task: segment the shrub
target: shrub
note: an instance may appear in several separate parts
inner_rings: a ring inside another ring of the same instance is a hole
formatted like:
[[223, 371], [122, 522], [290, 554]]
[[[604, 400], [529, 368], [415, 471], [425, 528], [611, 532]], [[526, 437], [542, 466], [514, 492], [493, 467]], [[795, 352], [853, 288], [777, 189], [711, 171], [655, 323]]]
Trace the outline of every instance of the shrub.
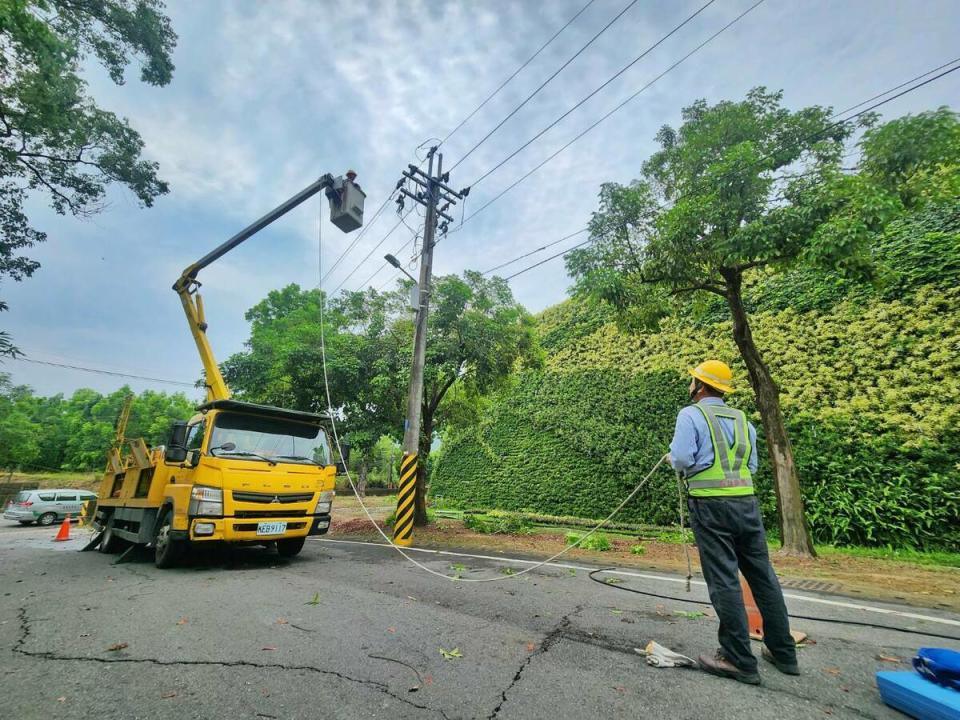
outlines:
[[[591, 535], [578, 545], [577, 547], [584, 550], [605, 551], [611, 550], [612, 546], [607, 535], [601, 532], [598, 532]], [[566, 543], [571, 546], [585, 536], [578, 533], [570, 532], [566, 534]]]

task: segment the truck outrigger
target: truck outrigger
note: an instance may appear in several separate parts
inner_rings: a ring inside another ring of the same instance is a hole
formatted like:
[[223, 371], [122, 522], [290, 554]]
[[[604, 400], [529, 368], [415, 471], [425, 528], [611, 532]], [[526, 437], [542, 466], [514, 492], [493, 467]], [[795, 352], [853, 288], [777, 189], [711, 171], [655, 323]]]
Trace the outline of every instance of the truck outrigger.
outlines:
[[98, 547], [103, 552], [117, 552], [124, 543], [153, 546], [157, 568], [171, 567], [195, 543], [225, 542], [246, 543], [276, 543], [279, 554], [290, 557], [300, 552], [307, 536], [325, 534], [329, 528], [336, 472], [348, 459], [344, 457], [334, 464], [329, 436], [330, 416], [233, 400], [210, 347], [197, 275], [201, 270], [298, 205], [323, 190], [330, 201], [331, 221], [346, 233], [362, 226], [364, 193], [354, 181], [356, 175], [349, 171], [343, 179], [327, 174], [185, 269], [172, 287], [179, 295], [203, 365], [207, 398], [190, 420], [173, 422], [167, 446], [149, 448], [142, 439], [123, 442], [124, 417], [118, 427], [118, 440], [110, 450], [93, 523], [98, 534], [87, 548]]

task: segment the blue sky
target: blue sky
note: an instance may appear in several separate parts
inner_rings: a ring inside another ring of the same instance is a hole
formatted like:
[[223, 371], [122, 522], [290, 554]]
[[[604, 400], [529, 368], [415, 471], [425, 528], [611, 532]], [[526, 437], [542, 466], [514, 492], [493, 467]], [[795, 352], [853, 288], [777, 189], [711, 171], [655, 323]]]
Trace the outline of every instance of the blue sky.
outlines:
[[[422, 142], [443, 136], [584, 5], [585, 0], [364, 2], [171, 0], [167, 7], [179, 37], [174, 81], [164, 89], [145, 86], [133, 79], [119, 88], [94, 66], [85, 74], [101, 106], [125, 116], [141, 134], [172, 190], [147, 211], [120, 189], [111, 190], [107, 211], [88, 220], [57, 216], [39, 196], [30, 205], [30, 218], [50, 239], [31, 253], [43, 266], [30, 280], [0, 285], [0, 294], [11, 306], [0, 322], [29, 357], [191, 382], [200, 374], [199, 360], [171, 285], [184, 267], [325, 172], [356, 170], [367, 195], [368, 218], [383, 201]], [[887, 1], [881, 0], [767, 2], [437, 247], [435, 271], [482, 270], [584, 227], [602, 181], [631, 181], [654, 148], [652, 138], [662, 124], [678, 124], [680, 109], [695, 99], [737, 99], [756, 84], [783, 89], [789, 108], [818, 104], [844, 108], [955, 57], [960, 8], [956, 0]], [[318, 282], [317, 200], [306, 204], [201, 274], [212, 344], [220, 360], [241, 349], [249, 331], [243, 313], [272, 289], [294, 282], [310, 287]], [[453, 187], [469, 184], [699, 7], [701, 2], [642, 0], [451, 174]], [[469, 214], [753, 3], [747, 0], [718, 0], [696, 19], [475, 189], [466, 203]], [[448, 168], [627, 4], [627, 0], [598, 0], [442, 148]], [[116, 378], [8, 361], [0, 369], [45, 395], [87, 387], [109, 392], [123, 383]], [[564, 299], [570, 283], [560, 259], [511, 281], [516, 297], [534, 312]], [[959, 72], [884, 107], [885, 119], [949, 103], [960, 98]], [[379, 220], [329, 279], [334, 288], [396, 222], [391, 215]], [[354, 290], [412, 235], [402, 226], [344, 286]], [[328, 266], [354, 238], [324, 224], [324, 261]], [[129, 381], [134, 388], [176, 389], [151, 382]], [[392, 277], [384, 270], [372, 282], [377, 287]]]

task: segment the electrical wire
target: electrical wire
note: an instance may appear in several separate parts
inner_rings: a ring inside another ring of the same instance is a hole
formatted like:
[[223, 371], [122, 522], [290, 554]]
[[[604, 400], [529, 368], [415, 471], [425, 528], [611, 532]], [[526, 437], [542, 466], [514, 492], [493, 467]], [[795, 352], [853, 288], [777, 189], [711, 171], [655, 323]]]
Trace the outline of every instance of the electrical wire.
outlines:
[[586, 4], [542, 45], [499, 86], [454, 128], [441, 140], [438, 146], [442, 145], [453, 135], [459, 130], [480, 110], [525, 68], [585, 11], [592, 5], [595, 0], [589, 0]]
[[917, 76], [896, 86], [854, 105], [835, 113], [830, 119], [833, 119], [872, 101], [884, 96], [914, 82], [934, 73], [955, 63], [960, 62], [960, 56], [950, 61]]
[[[708, 0], [708, 1], [662, 37], [615, 73], [604, 82], [589, 93], [502, 160], [471, 183], [469, 187], [473, 188], [534, 142], [626, 72], [632, 67], [689, 23], [713, 4], [717, 0]], [[744, 13], [741, 17], [764, 1], [759, 0], [756, 4]]]
[[[851, 116], [829, 125], [806, 138], [803, 142], [811, 142], [824, 135], [836, 127], [851, 122], [880, 107], [960, 69], [960, 64], [923, 81], [875, 104]], [[562, 253], [559, 253], [523, 269], [504, 279], [510, 279], [542, 265], [551, 260], [564, 256], [570, 252], [587, 244], [588, 240]], [[880, 97], [904, 86], [903, 82], [899, 85], [874, 97]], [[770, 157], [772, 153], [768, 153], [766, 157], [761, 156], [756, 162], [761, 162]], [[948, 63], [930, 72], [935, 72], [941, 68], [951, 64]], [[851, 107], [858, 107], [865, 103], [859, 103]], [[924, 77], [931, 73], [925, 73], [919, 77]], [[477, 212], [483, 211], [483, 206]], [[474, 216], [472, 214], [467, 220]], [[520, 180], [525, 179], [529, 174]]]
[[566, 240], [588, 231], [588, 228], [584, 228], [575, 232], [514, 258], [487, 270], [481, 272], [482, 275], [487, 275], [537, 253], [554, 246]]
[[121, 377], [186, 387], [193, 388], [198, 387], [193, 383], [145, 376], [108, 370], [54, 362], [35, 359], [22, 356], [18, 356], [10, 359], [20, 362], [24, 362], [62, 368], [109, 376]]
[[343, 260], [346, 256], [359, 242], [371, 228], [387, 205], [392, 199], [396, 192], [394, 189], [387, 197], [370, 220], [341, 254], [328, 270], [326, 276], [320, 280], [326, 281], [330, 275]]
[[[960, 637], [887, 625], [866, 622], [828, 618], [820, 616], [810, 616], [788, 613], [789, 618], [843, 625], [893, 631], [908, 634], [950, 640], [960, 642]], [[618, 570], [616, 568], [601, 568], [588, 573], [589, 579], [606, 587], [651, 597], [703, 606], [712, 607], [712, 602], [667, 595], [625, 587], [608, 583], [595, 577], [596, 574]]]
[[564, 63], [505, 117], [464, 155], [447, 171], [452, 171], [465, 160], [536, 95], [608, 29], [639, 1], [631, 0], [628, 5], [624, 8], [571, 57]]
[[760, 5], [765, 0], [759, 0], [702, 42], [638, 90], [626, 98], [616, 106], [553, 153], [532, 169], [519, 178], [475, 211], [465, 218], [464, 223], [475, 217], [558, 156], [579, 140], [627, 105], [661, 79], [698, 52]]
[[565, 256], [574, 250], [578, 249], [592, 242], [593, 238], [588, 238], [588, 239], [560, 253], [558, 253], [542, 260], [504, 278], [504, 280], [508, 281], [531, 270], [559, 257]]
[[[332, 294], [336, 294], [344, 285], [363, 265], [372, 255], [398, 228], [402, 224], [406, 226], [405, 217], [401, 216], [398, 221], [381, 239], [339, 284], [334, 290]], [[412, 209], [407, 211], [408, 216]]]

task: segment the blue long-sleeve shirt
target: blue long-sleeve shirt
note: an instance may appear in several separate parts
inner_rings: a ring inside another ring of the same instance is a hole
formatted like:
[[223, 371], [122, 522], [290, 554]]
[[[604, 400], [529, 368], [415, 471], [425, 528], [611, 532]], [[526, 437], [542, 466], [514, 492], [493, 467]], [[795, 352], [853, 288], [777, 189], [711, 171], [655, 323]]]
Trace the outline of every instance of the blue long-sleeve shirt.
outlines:
[[[672, 467], [684, 477], [689, 477], [712, 466], [714, 462], [715, 456], [708, 424], [702, 412], [693, 406], [687, 406], [680, 411], [677, 417], [674, 436], [670, 446], [670, 452]], [[758, 461], [755, 425], [747, 421], [751, 451], [748, 460], [748, 467], [752, 474], [756, 472]], [[720, 417], [719, 421], [729, 443], [734, 443], [734, 422], [730, 419]], [[699, 404], [726, 405], [721, 398], [707, 397], [700, 400]]]

